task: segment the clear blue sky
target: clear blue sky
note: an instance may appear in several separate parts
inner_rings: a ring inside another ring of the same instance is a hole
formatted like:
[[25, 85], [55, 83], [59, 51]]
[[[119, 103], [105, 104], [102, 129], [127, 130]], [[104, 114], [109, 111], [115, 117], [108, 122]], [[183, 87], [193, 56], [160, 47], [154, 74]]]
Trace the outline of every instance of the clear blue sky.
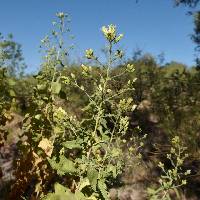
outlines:
[[52, 28], [51, 22], [55, 19], [55, 13], [61, 11], [69, 13], [72, 19], [71, 28], [75, 38], [76, 49], [74, 52], [75, 56], [82, 57], [84, 49], [91, 48], [98, 50], [104, 46], [104, 41], [100, 29], [103, 25], [107, 25], [111, 23], [116, 24], [120, 32], [126, 34], [121, 45], [127, 52], [129, 57], [137, 46], [147, 52], [157, 55], [164, 51], [167, 61], [175, 60], [191, 66], [194, 62], [194, 45], [190, 39], [190, 35], [193, 30], [192, 18], [186, 15], [187, 9], [183, 7], [175, 8], [172, 0], [141, 0], [136, 5], [135, 0], [0, 0], [0, 31], [5, 35], [12, 32], [15, 40], [22, 44], [25, 60], [29, 67], [29, 71], [35, 71], [39, 65], [41, 56], [38, 52], [40, 41]]

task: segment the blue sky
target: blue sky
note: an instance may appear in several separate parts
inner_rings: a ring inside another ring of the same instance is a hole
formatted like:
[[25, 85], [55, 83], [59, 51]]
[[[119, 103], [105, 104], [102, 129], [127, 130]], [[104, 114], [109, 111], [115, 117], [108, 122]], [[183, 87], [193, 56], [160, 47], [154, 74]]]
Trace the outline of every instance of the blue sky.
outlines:
[[131, 56], [135, 48], [140, 48], [147, 52], [157, 55], [164, 51], [167, 61], [175, 60], [190, 65], [194, 64], [194, 45], [190, 39], [190, 35], [193, 30], [192, 18], [186, 15], [187, 9], [183, 7], [174, 7], [172, 0], [140, 0], [139, 3], [135, 3], [135, 0], [0, 0], [0, 31], [5, 35], [12, 32], [15, 40], [22, 44], [25, 60], [29, 67], [29, 71], [36, 71], [39, 67], [41, 55], [38, 53], [40, 41], [52, 28], [51, 22], [55, 19], [55, 13], [61, 11], [69, 13], [72, 19], [71, 26], [72, 33], [75, 35], [75, 49], [73, 53], [77, 58], [81, 58], [85, 49], [92, 48], [99, 51], [104, 45], [104, 41], [100, 30], [103, 25], [107, 25], [111, 23], [116, 24], [119, 29], [119, 32], [125, 35], [121, 45], [127, 52], [127, 56]]

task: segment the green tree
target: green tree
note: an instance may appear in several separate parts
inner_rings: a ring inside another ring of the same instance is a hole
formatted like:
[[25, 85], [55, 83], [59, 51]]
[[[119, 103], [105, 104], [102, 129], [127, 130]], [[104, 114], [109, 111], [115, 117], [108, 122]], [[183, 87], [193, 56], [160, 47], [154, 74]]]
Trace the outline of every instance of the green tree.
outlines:
[[22, 76], [25, 68], [26, 68], [26, 66], [24, 62], [24, 57], [23, 59], [21, 45], [13, 40], [13, 38], [12, 34], [9, 34], [6, 39], [0, 32], [0, 67], [2, 68], [6, 68], [9, 76]]
[[[200, 60], [199, 56], [200, 48], [200, 11], [198, 8], [196, 11], [192, 12], [189, 13], [192, 14], [194, 19], [194, 31], [191, 37], [193, 41], [196, 45], [196, 49], [195, 49], [197, 53], [196, 55], [196, 59], [195, 59], [196, 61], [197, 69], [200, 69]], [[200, 0], [175, 0], [175, 4], [178, 6], [182, 4], [182, 5], [189, 6], [191, 8], [197, 8], [198, 3], [199, 5]]]

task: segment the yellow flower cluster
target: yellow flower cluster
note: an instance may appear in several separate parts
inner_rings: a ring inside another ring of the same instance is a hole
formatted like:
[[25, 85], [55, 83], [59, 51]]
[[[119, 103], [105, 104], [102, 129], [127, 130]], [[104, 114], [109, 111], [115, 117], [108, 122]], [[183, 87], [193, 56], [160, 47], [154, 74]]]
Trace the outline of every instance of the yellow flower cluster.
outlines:
[[116, 30], [116, 26], [112, 24], [110, 25], [106, 26], [108, 27], [104, 26], [102, 27], [102, 31], [104, 35], [105, 38], [110, 42], [118, 43], [122, 38], [123, 36], [123, 34], [121, 34], [117, 35]]

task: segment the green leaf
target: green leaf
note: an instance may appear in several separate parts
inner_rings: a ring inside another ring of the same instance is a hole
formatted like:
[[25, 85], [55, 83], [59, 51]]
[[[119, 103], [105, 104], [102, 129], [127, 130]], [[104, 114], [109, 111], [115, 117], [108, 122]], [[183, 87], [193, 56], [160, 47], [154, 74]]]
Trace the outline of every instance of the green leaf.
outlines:
[[74, 162], [68, 159], [63, 155], [60, 156], [60, 161], [58, 162], [55, 161], [55, 158], [52, 159], [48, 159], [48, 160], [50, 164], [53, 169], [57, 170], [58, 175], [62, 175], [60, 176], [67, 174], [71, 174], [76, 172], [75, 164], [73, 163]]
[[98, 129], [101, 135], [103, 135], [103, 128], [100, 124], [98, 127]]
[[35, 119], [40, 120], [41, 118], [41, 114], [36, 114], [35, 117]]
[[61, 89], [61, 83], [57, 82], [52, 82], [51, 86], [52, 88], [52, 93], [55, 94], [59, 94], [59, 93]]
[[117, 176], [117, 167], [113, 165], [109, 164], [107, 167], [107, 173], [112, 173], [114, 178], [118, 177]]
[[87, 186], [91, 185], [90, 184], [90, 182], [88, 178], [87, 177], [83, 179], [82, 179], [79, 184], [78, 190], [80, 191]]
[[75, 199], [73, 200], [86, 200], [86, 199], [83, 193], [79, 191], [76, 191], [75, 194]]
[[82, 141], [75, 140], [71, 140], [73, 141], [67, 141], [62, 143], [63, 146], [68, 149], [72, 149], [76, 148], [81, 149], [82, 147], [80, 143]]
[[15, 97], [16, 95], [14, 91], [15, 90], [9, 90], [9, 93], [11, 97]]
[[100, 191], [104, 199], [104, 200], [108, 200], [109, 199], [108, 196], [107, 187], [105, 183], [105, 179], [100, 179], [98, 182], [98, 188]]
[[113, 148], [111, 152], [112, 156], [114, 157], [118, 157], [119, 156], [121, 152], [120, 149], [116, 148]]
[[38, 84], [37, 87], [37, 89], [41, 91], [41, 90], [45, 90], [46, 88], [46, 84]]
[[60, 184], [58, 183], [56, 183], [54, 187], [55, 188], [55, 192], [54, 193], [50, 193], [43, 198], [41, 199], [44, 200], [78, 200], [75, 195], [76, 194], [74, 194], [67, 188], [66, 188]]
[[59, 134], [63, 133], [63, 129], [61, 127], [57, 126], [56, 126], [52, 128], [54, 129], [53, 130], [55, 134]]
[[55, 193], [61, 193], [66, 192], [66, 189], [68, 188], [66, 188], [60, 184], [59, 183], [55, 183], [54, 187], [55, 191]]
[[10, 86], [14, 86], [16, 83], [13, 79], [9, 78], [8, 81], [8, 85]]
[[98, 176], [98, 171], [95, 169], [91, 167], [89, 169], [88, 167], [87, 176], [90, 182], [92, 189], [96, 191], [97, 182]]
[[107, 126], [107, 122], [103, 117], [100, 122], [105, 129], [109, 128]]

